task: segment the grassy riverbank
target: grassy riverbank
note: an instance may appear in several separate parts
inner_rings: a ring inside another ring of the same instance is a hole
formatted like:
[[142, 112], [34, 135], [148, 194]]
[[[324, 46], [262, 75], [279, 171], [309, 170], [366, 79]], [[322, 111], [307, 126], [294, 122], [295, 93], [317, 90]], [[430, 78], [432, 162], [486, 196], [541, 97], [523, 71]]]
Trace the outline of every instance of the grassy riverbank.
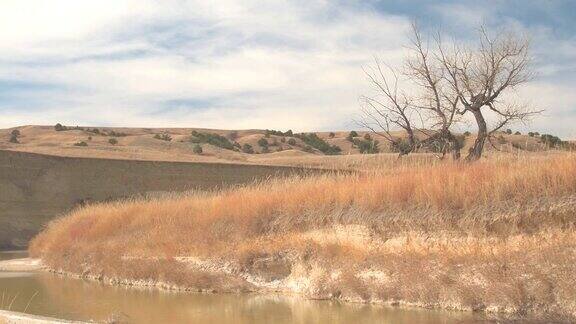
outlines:
[[403, 164], [356, 174], [338, 174], [282, 179], [219, 192], [178, 195], [161, 199], [133, 200], [85, 207], [53, 222], [31, 242], [30, 252], [52, 268], [102, 278], [119, 278], [176, 287], [189, 287], [222, 291], [251, 290], [274, 290], [300, 293], [315, 298], [337, 298], [346, 300], [486, 311], [553, 319], [576, 319], [576, 313], [576, 198], [576, 156], [568, 153], [542, 156], [496, 158], [470, 165], [453, 163]]

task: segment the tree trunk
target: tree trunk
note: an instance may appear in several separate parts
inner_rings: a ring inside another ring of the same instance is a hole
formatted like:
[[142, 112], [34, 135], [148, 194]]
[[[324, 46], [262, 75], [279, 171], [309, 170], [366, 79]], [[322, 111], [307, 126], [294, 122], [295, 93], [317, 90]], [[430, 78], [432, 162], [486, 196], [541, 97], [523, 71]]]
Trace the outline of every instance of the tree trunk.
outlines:
[[485, 142], [488, 136], [487, 125], [485, 120], [480, 109], [472, 110], [478, 127], [478, 132], [477, 137], [472, 148], [470, 148], [469, 152], [466, 158], [466, 160], [470, 162], [475, 161], [481, 158]]
[[408, 137], [408, 141], [410, 146], [410, 150], [409, 153], [413, 153], [416, 149], [416, 145], [415, 136], [411, 128], [407, 130]]
[[460, 153], [461, 147], [460, 143], [459, 143], [457, 138], [447, 129], [443, 131], [444, 133], [443, 137], [445, 138], [448, 144], [448, 149], [450, 150], [452, 157], [453, 160], [459, 160], [461, 155]]

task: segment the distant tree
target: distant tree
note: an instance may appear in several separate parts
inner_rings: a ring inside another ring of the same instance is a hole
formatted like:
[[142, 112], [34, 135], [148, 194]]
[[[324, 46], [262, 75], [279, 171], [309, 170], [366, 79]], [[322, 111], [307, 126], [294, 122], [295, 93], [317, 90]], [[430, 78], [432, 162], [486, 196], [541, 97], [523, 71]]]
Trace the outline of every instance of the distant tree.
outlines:
[[513, 134], [517, 135], [521, 135], [521, 132], [519, 131], [517, 131]]
[[296, 134], [295, 137], [297, 137], [303, 141], [306, 144], [317, 150], [318, 150], [327, 155], [335, 155], [340, 154], [341, 148], [335, 145], [331, 145], [321, 138], [315, 133], [304, 133], [300, 134]]
[[57, 123], [54, 127], [55, 131], [63, 131], [67, 130], [67, 127], [66, 127], [59, 123]]
[[254, 152], [253, 148], [249, 143], [248, 145], [247, 143], [242, 146], [242, 152], [250, 154], [253, 154]]
[[471, 135], [471, 132], [467, 131], [466, 131], [462, 134], [467, 137]]
[[289, 138], [287, 142], [289, 145], [294, 146], [296, 145], [296, 140], [293, 138]]
[[348, 134], [347, 139], [348, 141], [353, 142], [354, 142], [354, 138], [359, 136], [357, 132], [356, 131], [352, 131]]
[[19, 143], [18, 136], [14, 135], [16, 134], [11, 134], [9, 140], [10, 143], [18, 144]]
[[118, 140], [114, 138], [111, 138], [108, 140], [109, 144], [114, 145], [118, 144]]
[[196, 154], [201, 154], [203, 153], [203, 149], [202, 148], [199, 144], [195, 144], [193, 148], [193, 152]]
[[[128, 135], [128, 134], [121, 132], [117, 132], [113, 130], [112, 130], [108, 132], [108, 135], [114, 137], [124, 137]], [[102, 134], [104, 134], [103, 131]], [[95, 130], [97, 130], [96, 128]]]
[[335, 137], [335, 133], [334, 132], [330, 132], [329, 134], [329, 138], [334, 138]]
[[365, 139], [355, 139], [354, 143], [357, 148], [359, 149], [360, 153], [365, 154], [374, 154], [379, 153], [379, 142], [377, 141], [372, 140], [371, 138], [369, 139], [363, 138]]
[[260, 138], [257, 143], [258, 143], [259, 146], [263, 148], [267, 148], [269, 145], [268, 141], [264, 138]]
[[557, 148], [562, 146], [563, 142], [559, 137], [552, 135], [548, 134], [544, 134], [540, 136], [540, 141], [550, 148]]
[[84, 141], [80, 141], [82, 142], [78, 142], [73, 145], [76, 146], [85, 147], [89, 145]]
[[511, 135], [513, 133], [511, 129], [506, 129], [505, 133], [509, 135]]
[[196, 131], [193, 131], [190, 140], [193, 143], [204, 143], [216, 146], [225, 149], [230, 150], [234, 150], [234, 143], [229, 140], [228, 138], [215, 133], [204, 133]]
[[21, 132], [17, 129], [13, 129], [15, 130], [12, 130], [11, 135], [14, 136], [19, 137], [21, 136]]
[[169, 134], [165, 133], [163, 134], [155, 134], [154, 137], [156, 139], [164, 141], [171, 141], [172, 139], [172, 138]]

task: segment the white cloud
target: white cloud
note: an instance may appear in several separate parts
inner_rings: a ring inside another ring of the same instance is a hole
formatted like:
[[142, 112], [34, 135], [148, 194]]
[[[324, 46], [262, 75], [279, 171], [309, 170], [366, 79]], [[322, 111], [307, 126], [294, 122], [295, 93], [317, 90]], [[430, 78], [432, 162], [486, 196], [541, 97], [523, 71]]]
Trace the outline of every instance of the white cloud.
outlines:
[[[338, 3], [322, 0], [246, 1], [154, 0], [109, 0], [89, 1], [61, 0], [6, 0], [0, 2], [0, 80], [33, 82], [57, 85], [56, 90], [19, 89], [25, 93], [16, 100], [1, 100], [8, 92], [0, 93], [0, 114], [7, 110], [11, 116], [0, 118], [0, 127], [34, 123], [49, 124], [60, 122], [75, 124], [149, 126], [190, 126], [224, 128], [292, 128], [298, 130], [326, 129], [346, 124], [358, 110], [357, 98], [367, 87], [361, 67], [371, 61], [373, 54], [397, 65], [401, 60], [410, 17], [390, 15], [364, 7], [361, 2]], [[459, 21], [476, 22], [477, 12], [444, 6], [437, 9]], [[187, 107], [187, 100], [200, 102], [200, 107]], [[548, 65], [543, 71], [557, 72], [557, 65]], [[575, 45], [569, 42], [562, 46], [567, 51]], [[556, 100], [553, 85], [550, 100]], [[181, 104], [169, 105], [165, 103], [179, 100]]]
[[[256, 1], [223, 1], [210, 4], [204, 1], [11, 1], [0, 4], [0, 11], [4, 13], [0, 36], [1, 50], [0, 77], [29, 81], [58, 84], [69, 90], [56, 92], [42, 110], [48, 124], [54, 122], [57, 117], [80, 123], [145, 124], [149, 126], [184, 126], [192, 122], [197, 126], [249, 128], [264, 127], [315, 129], [324, 127], [355, 112], [363, 81], [361, 66], [376, 53], [396, 59], [409, 21], [405, 18], [382, 15], [353, 6], [341, 8], [324, 1], [307, 2], [281, 1], [264, 3]], [[179, 117], [167, 107], [165, 113], [158, 113], [161, 101], [180, 99], [218, 99], [217, 105]], [[33, 114], [20, 111], [21, 123], [28, 123]], [[121, 57], [122, 53], [139, 50], [147, 55]], [[19, 120], [13, 117], [0, 122], [6, 126]], [[154, 116], [146, 116], [151, 111], [157, 112]], [[16, 65], [12, 62], [29, 62]]]

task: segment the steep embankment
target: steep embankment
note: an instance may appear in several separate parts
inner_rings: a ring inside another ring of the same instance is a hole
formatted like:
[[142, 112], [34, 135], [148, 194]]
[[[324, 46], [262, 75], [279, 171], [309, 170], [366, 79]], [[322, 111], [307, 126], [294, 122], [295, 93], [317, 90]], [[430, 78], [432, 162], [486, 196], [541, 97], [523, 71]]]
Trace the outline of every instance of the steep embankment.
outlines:
[[472, 165], [445, 163], [432, 166], [404, 166], [365, 174], [329, 175], [281, 180], [215, 193], [104, 204], [77, 210], [65, 217], [54, 221], [32, 243], [30, 252], [54, 269], [115, 283], [150, 285], [167, 288], [229, 291], [245, 290], [260, 291], [273, 290], [298, 293], [312, 297], [494, 312], [516, 317], [555, 320], [576, 320], [576, 155], [565, 155], [513, 158], [480, 162]]
[[248, 183], [259, 179], [296, 173], [311, 172], [300, 169], [266, 166], [204, 163], [181, 163], [72, 158], [68, 158], [0, 150], [0, 248], [21, 248], [26, 246], [29, 239], [53, 218], [81, 203], [116, 199], [142, 193], [164, 191], [182, 191], [196, 189], [214, 189], [232, 185]]

